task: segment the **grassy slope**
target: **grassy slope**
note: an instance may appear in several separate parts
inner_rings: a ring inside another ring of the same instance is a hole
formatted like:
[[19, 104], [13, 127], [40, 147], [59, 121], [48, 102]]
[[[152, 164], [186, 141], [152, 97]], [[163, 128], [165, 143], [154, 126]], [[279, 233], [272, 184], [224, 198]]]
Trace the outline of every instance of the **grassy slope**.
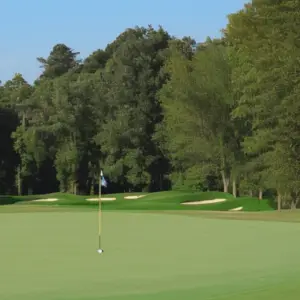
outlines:
[[[132, 200], [124, 199], [124, 196], [130, 195], [134, 195], [134, 193], [122, 194], [103, 195], [103, 197], [115, 197], [117, 201], [103, 201], [103, 209], [106, 210], [212, 210], [225, 211], [242, 206], [244, 211], [266, 211], [273, 210], [271, 203], [271, 201], [265, 199], [261, 201], [255, 198], [243, 197], [236, 199], [230, 194], [220, 193], [222, 192], [194, 192], [172, 191], [151, 193], [142, 198]], [[97, 206], [98, 202], [90, 202], [86, 201], [86, 198], [92, 198], [92, 196], [80, 196], [58, 193], [46, 195], [22, 196], [24, 197], [15, 196], [10, 196], [0, 197], [0, 204], [22, 203], [38, 205], [61, 205], [84, 206]], [[190, 201], [211, 200], [218, 198], [226, 198], [227, 202], [213, 204], [186, 206], [180, 204], [183, 202]], [[50, 203], [34, 202], [30, 201], [43, 198], [58, 198], [59, 201]], [[144, 194], [142, 193], [135, 193], [136, 194]]]
[[[96, 253], [97, 243], [97, 215], [92, 212], [83, 212], [73, 213], [72, 207], [9, 206], [4, 209], [29, 209], [62, 210], [66, 213], [50, 213], [2, 214], [0, 220], [0, 233], [1, 239], [0, 257], [6, 257], [1, 262], [0, 299], [13, 300], [19, 299], [26, 300], [101, 300], [172, 300], [182, 299], [225, 300], [298, 300], [300, 292], [298, 283], [300, 274], [300, 263], [297, 259], [300, 245], [298, 224], [273, 222], [260, 222], [197, 218], [191, 218], [184, 216], [189, 211], [175, 212], [181, 215], [173, 215], [107, 212], [104, 216], [103, 244], [105, 252], [101, 257]], [[254, 214], [275, 215], [274, 211]], [[201, 216], [207, 213], [195, 211], [194, 215]], [[235, 214], [236, 215], [253, 215], [253, 213]], [[86, 207], [76, 207], [82, 209]]]

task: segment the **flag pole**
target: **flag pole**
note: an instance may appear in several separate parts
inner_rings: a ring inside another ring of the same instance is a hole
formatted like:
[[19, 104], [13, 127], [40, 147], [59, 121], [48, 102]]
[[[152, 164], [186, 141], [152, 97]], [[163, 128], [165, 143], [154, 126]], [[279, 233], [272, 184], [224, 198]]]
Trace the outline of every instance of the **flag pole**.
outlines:
[[102, 225], [101, 227], [102, 215], [101, 198], [101, 191], [102, 181], [101, 179], [102, 175], [102, 171], [100, 168], [99, 179], [99, 190], [98, 213], [98, 245], [98, 251], [102, 250], [101, 249], [101, 233]]

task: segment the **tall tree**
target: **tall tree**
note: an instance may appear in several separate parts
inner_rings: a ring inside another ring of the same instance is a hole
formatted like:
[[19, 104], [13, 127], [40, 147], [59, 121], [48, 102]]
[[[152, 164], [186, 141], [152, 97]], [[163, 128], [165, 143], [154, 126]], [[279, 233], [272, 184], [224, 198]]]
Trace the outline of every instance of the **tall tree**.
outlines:
[[26, 82], [21, 74], [16, 74], [13, 79], [6, 82], [4, 86], [3, 99], [5, 106], [18, 115], [20, 122], [20, 124], [12, 135], [14, 142], [14, 150], [18, 153], [20, 161], [17, 170], [16, 182], [18, 189], [18, 194], [22, 194], [23, 190], [22, 188], [25, 180], [27, 179], [27, 187], [28, 185], [28, 180], [30, 180], [30, 176], [32, 175], [31, 164], [32, 161], [30, 156], [28, 156], [25, 147], [24, 137], [26, 129], [26, 125], [28, 121], [29, 107], [29, 100], [32, 93], [32, 87]]
[[0, 147], [0, 194], [9, 193], [13, 194], [16, 191], [15, 186], [15, 169], [17, 168], [19, 159], [17, 154], [14, 150], [12, 141], [11, 136], [16, 129], [19, 124], [19, 120], [18, 116], [14, 110], [9, 103], [7, 92], [4, 87], [5, 86], [0, 85], [0, 138], [1, 142]]
[[98, 49], [99, 50], [95, 51], [89, 56], [84, 60], [82, 71], [84, 72], [93, 73], [100, 69], [104, 69], [107, 62], [110, 57], [110, 55], [108, 52], [104, 50]]
[[254, 1], [239, 12], [230, 16], [230, 21], [225, 32], [226, 37], [236, 51], [236, 55], [240, 57], [240, 66], [235, 76], [244, 80], [238, 80], [241, 97], [234, 115], [251, 121], [252, 134], [245, 139], [244, 146], [245, 152], [252, 156], [261, 158], [261, 162], [264, 167], [264, 180], [266, 186], [277, 189], [278, 203], [278, 209], [280, 209], [282, 200], [296, 199], [298, 202], [299, 178], [298, 169], [300, 157], [295, 150], [299, 147], [298, 114], [298, 104], [296, 100], [299, 83], [298, 75], [299, 61], [296, 56], [299, 51], [299, 45], [296, 28], [300, 20], [298, 16], [300, 5], [297, 1], [281, 0], [283, 1]]
[[163, 130], [168, 151], [175, 168], [188, 180], [190, 170], [194, 174], [197, 169], [199, 185], [208, 175], [217, 174], [222, 174], [224, 191], [228, 192], [230, 176], [235, 162], [234, 151], [236, 144], [233, 125], [230, 118], [232, 101], [231, 80], [231, 73], [227, 49], [223, 46], [211, 42], [205, 48], [197, 52], [191, 62], [179, 52], [175, 52], [168, 67], [171, 78], [161, 91], [161, 101], [164, 108], [164, 123]]
[[128, 184], [131, 188], [135, 187], [139, 189], [149, 189], [154, 181], [161, 177], [162, 165], [159, 160], [158, 150], [152, 139], [156, 122], [160, 122], [161, 112], [156, 94], [162, 85], [165, 79], [162, 69], [166, 57], [164, 50], [168, 48], [169, 34], [161, 28], [154, 30], [151, 26], [147, 28], [140, 28], [130, 29], [123, 33], [112, 44], [107, 47], [108, 51], [114, 51], [114, 56], [107, 62], [105, 75], [111, 86], [109, 100], [109, 111], [105, 119], [105, 124], [98, 136], [98, 141], [106, 158], [104, 163], [114, 180]]
[[71, 70], [76, 70], [79, 66], [80, 60], [76, 59], [79, 52], [75, 52], [70, 48], [64, 44], [58, 44], [54, 46], [49, 55], [48, 58], [38, 57], [37, 59], [41, 64], [41, 68], [43, 68], [43, 72], [41, 76], [43, 78], [53, 78], [58, 77], [66, 73]]

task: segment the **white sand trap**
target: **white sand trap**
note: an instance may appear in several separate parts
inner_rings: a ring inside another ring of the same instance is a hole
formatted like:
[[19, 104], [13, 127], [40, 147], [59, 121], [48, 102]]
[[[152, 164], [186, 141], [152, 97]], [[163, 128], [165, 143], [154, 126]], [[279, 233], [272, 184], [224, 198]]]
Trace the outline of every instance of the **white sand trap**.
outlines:
[[231, 211], [240, 211], [244, 208], [242, 207], [238, 207], [236, 208], [229, 210]]
[[[102, 197], [101, 196], [101, 201], [111, 201], [116, 200], [116, 198]], [[85, 199], [88, 201], [99, 201], [99, 198], [87, 198], [89, 199]]]
[[147, 195], [134, 195], [132, 196], [127, 196], [123, 198], [125, 199], [138, 199], [143, 197]]
[[186, 202], [180, 204], [187, 205], [200, 205], [211, 204], [224, 202], [227, 200], [225, 199], [214, 199], [212, 200], [208, 200], [198, 201]]
[[54, 202], [60, 200], [56, 198], [45, 198], [47, 199], [42, 199], [32, 200], [35, 202]]

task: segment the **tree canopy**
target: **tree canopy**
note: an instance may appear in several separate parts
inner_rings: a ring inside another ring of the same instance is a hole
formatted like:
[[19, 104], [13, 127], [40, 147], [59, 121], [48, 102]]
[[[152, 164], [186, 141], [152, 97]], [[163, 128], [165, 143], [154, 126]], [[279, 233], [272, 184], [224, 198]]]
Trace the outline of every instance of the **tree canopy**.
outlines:
[[238, 195], [255, 195], [262, 198], [264, 194], [273, 194], [277, 198], [278, 207], [297, 207], [300, 201], [300, 103], [297, 96], [300, 91], [299, 66], [300, 43], [297, 30], [300, 22], [300, 5], [298, 1], [284, 0], [271, 1], [253, 0], [238, 11], [228, 16], [228, 23], [220, 39], [208, 38], [197, 43], [192, 37], [175, 38], [163, 28], [139, 27], [127, 29], [104, 49], [97, 49], [82, 61], [77, 58], [80, 53], [63, 44], [55, 45], [47, 58], [37, 57], [42, 69], [42, 75], [31, 85], [19, 73], [0, 87], [0, 190], [1, 194], [16, 193], [22, 194], [59, 191], [71, 193], [95, 193], [100, 167], [104, 170], [109, 181], [108, 192], [131, 191], [154, 191], [172, 189], [220, 190]]

